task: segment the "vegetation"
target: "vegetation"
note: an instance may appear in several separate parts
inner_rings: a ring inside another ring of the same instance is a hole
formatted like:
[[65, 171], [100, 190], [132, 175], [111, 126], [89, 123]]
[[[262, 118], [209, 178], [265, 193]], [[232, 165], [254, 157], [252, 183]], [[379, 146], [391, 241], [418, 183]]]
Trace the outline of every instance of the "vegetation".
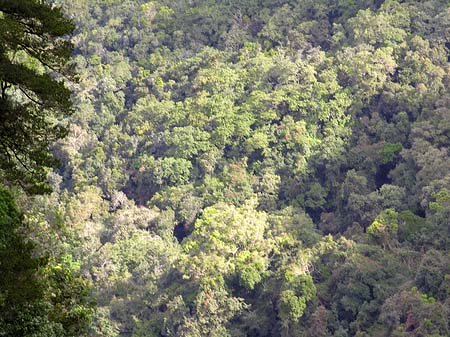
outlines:
[[[89, 300], [90, 292], [89, 280], [80, 275], [80, 264], [64, 251], [56, 252], [44, 248], [47, 242], [37, 243], [31, 236], [40, 229], [28, 227], [27, 217], [18, 210], [13, 192], [17, 196], [21, 194], [18, 185], [26, 192], [33, 194], [48, 191], [50, 187], [46, 180], [49, 169], [57, 163], [50, 152], [50, 145], [65, 134], [65, 129], [60, 118], [71, 112], [70, 92], [56, 76], [71, 76], [69, 61], [72, 50], [71, 45], [63, 38], [75, 28], [71, 22], [64, 18], [61, 11], [33, 0], [15, 1], [5, 0], [0, 2], [0, 336], [71, 337], [84, 335], [89, 329], [94, 311]], [[10, 186], [9, 192], [2, 184]]]
[[[24, 181], [29, 161], [38, 168], [32, 176], [41, 183], [50, 164], [47, 149], [52, 141], [52, 153], [62, 164], [47, 176], [53, 192], [32, 197], [13, 190], [24, 215], [15, 210], [10, 192], [2, 191], [0, 245], [0, 260], [10, 237], [34, 244], [22, 252], [31, 265], [22, 272], [31, 274], [27, 287], [42, 289], [46, 309], [27, 317], [42, 317], [53, 334], [113, 337], [210, 337], [423, 336], [443, 337], [450, 335], [450, 151], [450, 8], [447, 1], [258, 0], [234, 1], [52, 0], [51, 25], [39, 11], [26, 12], [22, 21], [6, 11], [15, 1], [0, 1], [0, 41], [10, 41], [0, 48], [0, 67], [17, 67], [28, 73], [33, 87], [0, 68], [3, 92], [2, 111], [44, 118], [24, 123], [50, 138], [35, 138], [40, 157], [11, 158], [9, 167], [2, 167], [6, 182]], [[59, 8], [76, 25], [72, 38], [78, 83], [70, 82], [74, 114], [70, 114], [67, 137], [62, 138], [61, 115], [69, 114], [68, 92], [51, 70], [66, 75], [68, 44], [60, 39], [74, 29], [62, 16]], [[0, 320], [0, 336], [34, 336], [30, 330], [18, 332], [13, 311], [7, 324]], [[9, 307], [8, 278], [0, 276], [0, 310]], [[30, 53], [22, 43], [49, 43]], [[8, 172], [23, 172], [20, 179], [7, 178]], [[37, 303], [34, 297], [23, 297], [19, 303]], [[86, 295], [91, 283], [92, 309]], [[0, 136], [11, 129], [0, 124]], [[41, 8], [40, 1], [23, 0]], [[56, 270], [66, 275], [55, 281]], [[0, 152], [5, 159], [13, 152]], [[37, 32], [28, 33], [28, 23]], [[28, 38], [30, 33], [45, 39]], [[2, 268], [18, 269], [12, 264]]]
[[34, 193], [48, 190], [46, 179], [48, 168], [55, 165], [55, 161], [49, 152], [49, 146], [66, 133], [60, 119], [70, 113], [70, 92], [61, 81], [52, 77], [50, 71], [62, 76], [71, 76], [69, 61], [72, 50], [71, 44], [63, 37], [73, 31], [74, 26], [62, 16], [61, 11], [42, 5], [40, 1], [28, 0], [19, 1], [5, 0], [0, 2], [0, 110], [1, 114], [0, 127], [0, 168], [8, 181], [19, 184], [25, 189]]

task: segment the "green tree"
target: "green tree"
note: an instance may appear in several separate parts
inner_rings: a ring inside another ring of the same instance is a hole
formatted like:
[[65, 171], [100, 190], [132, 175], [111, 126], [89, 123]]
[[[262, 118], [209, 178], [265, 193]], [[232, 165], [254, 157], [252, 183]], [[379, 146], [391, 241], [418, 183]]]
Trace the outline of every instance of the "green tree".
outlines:
[[10, 337], [16, 336], [65, 337], [86, 336], [88, 331], [93, 311], [89, 302], [89, 283], [79, 275], [79, 266], [71, 260], [69, 256], [59, 258], [51, 257], [35, 257], [35, 245], [19, 233], [23, 222], [23, 216], [18, 210], [10, 193], [1, 188], [0, 194], [0, 335]]
[[18, 183], [29, 192], [41, 192], [49, 189], [45, 179], [49, 168], [55, 166], [57, 162], [49, 152], [49, 145], [66, 134], [66, 130], [60, 120], [71, 112], [70, 92], [63, 83], [63, 77], [73, 77], [69, 61], [73, 46], [64, 38], [74, 30], [73, 24], [64, 17], [61, 10], [37, 0], [1, 0], [0, 5], [0, 167], [4, 181]]

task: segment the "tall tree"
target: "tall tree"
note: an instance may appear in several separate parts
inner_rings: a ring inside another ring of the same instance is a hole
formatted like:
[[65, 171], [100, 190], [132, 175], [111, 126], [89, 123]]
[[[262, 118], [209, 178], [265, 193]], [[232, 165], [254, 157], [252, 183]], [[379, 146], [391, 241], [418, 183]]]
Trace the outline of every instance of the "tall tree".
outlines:
[[64, 17], [58, 8], [54, 8], [42, 1], [34, 0], [0, 0], [0, 167], [2, 180], [19, 184], [29, 192], [36, 193], [48, 190], [46, 179], [48, 168], [57, 165], [56, 161], [49, 152], [49, 145], [66, 134], [66, 129], [60, 121], [71, 112], [70, 92], [63, 83], [65, 78], [74, 78], [69, 61], [72, 53], [72, 45], [64, 38], [74, 30], [74, 25]]

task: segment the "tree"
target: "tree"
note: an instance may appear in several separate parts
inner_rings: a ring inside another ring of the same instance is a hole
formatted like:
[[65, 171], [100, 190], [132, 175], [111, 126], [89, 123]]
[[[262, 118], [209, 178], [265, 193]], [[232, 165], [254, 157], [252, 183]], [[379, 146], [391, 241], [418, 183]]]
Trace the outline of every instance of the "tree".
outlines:
[[35, 257], [35, 244], [21, 235], [20, 230], [23, 225], [23, 216], [19, 211], [10, 193], [0, 187], [0, 332], [0, 336], [23, 336], [50, 337], [57, 336], [66, 337], [85, 336], [90, 324], [92, 312], [88, 297], [89, 291], [89, 283], [79, 273], [79, 265], [73, 262], [69, 256], [55, 257]]
[[255, 210], [257, 199], [251, 199], [239, 208], [224, 203], [220, 203], [204, 209], [202, 216], [196, 221], [193, 233], [183, 242], [183, 246], [189, 257], [185, 274], [194, 279], [200, 279], [212, 276], [219, 279], [223, 276], [235, 275], [240, 285], [251, 290], [262, 280], [268, 266], [268, 254], [271, 249], [271, 243], [263, 239], [267, 227], [266, 214]]
[[84, 336], [88, 333], [93, 311], [89, 298], [90, 287], [88, 281], [80, 275], [80, 266], [67, 252], [56, 255], [40, 254], [34, 241], [27, 237], [27, 220], [18, 209], [11, 193], [4, 189], [3, 184], [19, 185], [28, 193], [42, 193], [50, 190], [47, 178], [48, 170], [57, 164], [50, 152], [50, 145], [65, 135], [67, 131], [61, 120], [71, 113], [70, 93], [63, 80], [74, 78], [69, 60], [72, 52], [72, 46], [64, 37], [75, 29], [73, 24], [64, 18], [61, 11], [40, 0], [0, 0], [0, 271], [0, 336], [58, 336], [65, 337]]
[[61, 123], [61, 119], [69, 115], [71, 111], [70, 92], [63, 83], [63, 78], [74, 78], [69, 61], [73, 47], [64, 37], [74, 31], [74, 25], [64, 17], [60, 10], [37, 0], [0, 0], [0, 167], [2, 180], [19, 184], [28, 191], [34, 193], [50, 190], [45, 178], [49, 168], [55, 166], [57, 162], [48, 151], [52, 143], [66, 134], [66, 129]]

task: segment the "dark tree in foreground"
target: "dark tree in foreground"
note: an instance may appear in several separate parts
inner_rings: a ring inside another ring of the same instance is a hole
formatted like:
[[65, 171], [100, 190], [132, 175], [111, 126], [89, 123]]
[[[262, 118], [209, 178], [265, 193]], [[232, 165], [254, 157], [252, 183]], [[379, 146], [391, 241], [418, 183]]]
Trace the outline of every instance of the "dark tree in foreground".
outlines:
[[71, 112], [70, 92], [64, 85], [63, 80], [73, 78], [69, 63], [73, 46], [64, 38], [74, 30], [73, 24], [64, 18], [61, 12], [40, 0], [0, 0], [0, 336], [13, 337], [66, 337], [85, 336], [90, 325], [93, 308], [89, 302], [89, 282], [80, 275], [79, 265], [67, 254], [42, 254], [35, 243], [27, 237], [26, 219], [16, 206], [13, 195], [5, 189], [4, 185], [21, 186], [29, 194], [48, 192], [47, 173], [56, 163], [50, 152], [50, 144], [66, 135], [66, 128], [61, 123]]
[[69, 62], [73, 46], [64, 38], [73, 31], [74, 25], [63, 16], [60, 10], [37, 0], [0, 0], [0, 165], [2, 180], [19, 184], [29, 192], [36, 193], [47, 191], [46, 175], [50, 167], [54, 167], [57, 163], [48, 150], [51, 143], [65, 135], [66, 129], [61, 123], [62, 119], [70, 114], [71, 110], [70, 92], [63, 83], [63, 78], [73, 78]]

